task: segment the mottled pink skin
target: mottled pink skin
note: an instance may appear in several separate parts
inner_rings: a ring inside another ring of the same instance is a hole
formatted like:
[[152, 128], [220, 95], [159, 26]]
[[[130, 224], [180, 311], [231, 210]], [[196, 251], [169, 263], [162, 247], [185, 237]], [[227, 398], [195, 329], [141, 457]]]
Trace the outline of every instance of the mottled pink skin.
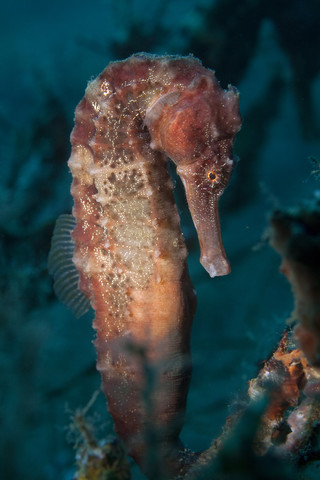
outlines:
[[[186, 252], [166, 165], [168, 155], [175, 162], [186, 189], [188, 203], [199, 235], [202, 263], [212, 276], [229, 273], [229, 266], [222, 246], [217, 209], [217, 200], [229, 179], [232, 169], [231, 153], [234, 134], [239, 130], [238, 94], [232, 89], [225, 91], [219, 86], [212, 71], [206, 69], [193, 57], [165, 57], [138, 55], [121, 62], [111, 63], [88, 87], [85, 96], [76, 109], [76, 119], [71, 141], [73, 148], [69, 164], [73, 175], [72, 194], [74, 198], [73, 214], [78, 222], [72, 236], [75, 243], [74, 262], [79, 272], [81, 289], [88, 295], [95, 312], [94, 328], [97, 332], [98, 369], [102, 376], [102, 386], [108, 400], [108, 408], [114, 420], [116, 430], [124, 441], [129, 452], [147, 475], [152, 476], [152, 468], [146, 455], [150, 445], [150, 428], [158, 460], [165, 474], [176, 475], [183, 466], [178, 453], [181, 448], [179, 437], [182, 426], [191, 371], [190, 348], [190, 335], [195, 306], [195, 296], [186, 266]], [[151, 376], [153, 387], [149, 406], [145, 399], [147, 371]]]

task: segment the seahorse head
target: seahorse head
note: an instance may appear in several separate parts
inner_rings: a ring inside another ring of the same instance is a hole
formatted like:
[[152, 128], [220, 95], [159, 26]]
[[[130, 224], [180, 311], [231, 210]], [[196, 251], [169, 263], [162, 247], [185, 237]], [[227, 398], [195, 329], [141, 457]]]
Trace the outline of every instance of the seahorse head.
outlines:
[[151, 135], [151, 147], [162, 151], [173, 160], [177, 167], [177, 171], [184, 185], [189, 208], [198, 234], [201, 252], [201, 263], [211, 276], [224, 275], [230, 273], [230, 266], [225, 253], [221, 237], [218, 207], [218, 199], [222, 194], [230, 178], [235, 163], [232, 157], [232, 151], [235, 134], [240, 130], [241, 120], [239, 112], [239, 94], [234, 87], [229, 86], [227, 90], [223, 90], [216, 80], [214, 72], [205, 70], [206, 74], [202, 75], [197, 75], [191, 84], [183, 89], [174, 88], [163, 95], [147, 110], [145, 122]]

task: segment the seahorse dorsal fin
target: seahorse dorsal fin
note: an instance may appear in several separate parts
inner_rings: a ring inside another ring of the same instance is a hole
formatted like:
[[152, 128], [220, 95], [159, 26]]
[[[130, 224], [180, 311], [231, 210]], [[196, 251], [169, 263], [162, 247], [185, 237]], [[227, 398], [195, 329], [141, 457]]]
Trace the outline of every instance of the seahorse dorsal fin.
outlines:
[[78, 288], [79, 279], [79, 275], [72, 260], [74, 248], [74, 242], [72, 238], [71, 233], [76, 224], [75, 218], [70, 214], [63, 214], [58, 217], [53, 233], [50, 250], [48, 258], [48, 269], [54, 280], [54, 290], [57, 296], [67, 307], [71, 309], [76, 318], [79, 318], [89, 310], [90, 306], [90, 302], [86, 295]]

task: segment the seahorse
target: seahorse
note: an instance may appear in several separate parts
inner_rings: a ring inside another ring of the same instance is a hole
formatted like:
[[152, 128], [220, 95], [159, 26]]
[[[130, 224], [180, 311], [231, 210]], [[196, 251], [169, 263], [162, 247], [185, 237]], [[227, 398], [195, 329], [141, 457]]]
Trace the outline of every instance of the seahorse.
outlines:
[[[222, 89], [216, 79], [214, 71], [204, 68], [199, 60], [190, 55], [185, 57], [136, 54], [125, 60], [111, 63], [98, 77], [89, 83], [84, 97], [76, 108], [74, 129], [71, 135], [72, 153], [68, 163], [73, 176], [71, 192], [74, 200], [73, 217], [63, 217], [56, 229], [51, 254], [51, 269], [56, 278], [56, 290], [80, 316], [90, 303], [95, 312], [94, 327], [96, 331], [97, 366], [102, 378], [102, 386], [116, 431], [123, 440], [129, 453], [147, 475], [151, 470], [150, 444], [157, 452], [158, 458], [170, 474], [176, 474], [181, 466], [179, 455], [183, 448], [179, 438], [182, 426], [191, 372], [190, 337], [196, 301], [186, 262], [187, 253], [174, 200], [172, 182], [167, 171], [167, 157], [173, 161], [184, 186], [188, 204], [199, 239], [202, 264], [211, 277], [228, 274], [230, 267], [222, 244], [218, 212], [218, 200], [229, 180], [235, 164], [232, 154], [234, 136], [240, 130], [239, 95], [235, 88]], [[53, 267], [59, 244], [64, 242], [65, 251], [72, 252], [64, 241], [72, 228], [74, 273], [72, 266], [64, 268], [62, 259]], [[73, 292], [73, 284], [78, 284], [86, 299]]]

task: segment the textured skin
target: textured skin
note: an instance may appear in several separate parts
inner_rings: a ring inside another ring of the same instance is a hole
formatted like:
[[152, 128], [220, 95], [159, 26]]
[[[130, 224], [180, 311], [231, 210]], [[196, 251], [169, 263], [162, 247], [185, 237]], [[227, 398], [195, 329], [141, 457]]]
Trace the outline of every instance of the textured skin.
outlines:
[[185, 186], [189, 205], [199, 235], [203, 263], [211, 275], [228, 273], [229, 268], [222, 246], [218, 219], [212, 217], [216, 211], [216, 203], [232, 172], [231, 152], [234, 134], [239, 130], [238, 95], [234, 89], [222, 90], [216, 81], [213, 72], [206, 69], [193, 57], [160, 57], [142, 54], [133, 56], [125, 61], [112, 63], [88, 85], [85, 96], [76, 109], [75, 126], [71, 136], [72, 152], [69, 164], [73, 177], [71, 192], [74, 198], [73, 214], [78, 222], [72, 236], [75, 243], [74, 261], [80, 276], [80, 289], [89, 296], [95, 312], [96, 346], [98, 354], [97, 367], [102, 376], [102, 386], [108, 400], [108, 408], [114, 420], [116, 430], [125, 442], [129, 452], [146, 472], [150, 471], [145, 453], [151, 438], [160, 457], [167, 458], [166, 468], [172, 472], [179, 470], [173, 459], [180, 447], [179, 434], [182, 426], [191, 369], [190, 354], [190, 334], [195, 305], [195, 296], [186, 266], [186, 250], [172, 193], [172, 184], [166, 169], [167, 155], [175, 162]]

